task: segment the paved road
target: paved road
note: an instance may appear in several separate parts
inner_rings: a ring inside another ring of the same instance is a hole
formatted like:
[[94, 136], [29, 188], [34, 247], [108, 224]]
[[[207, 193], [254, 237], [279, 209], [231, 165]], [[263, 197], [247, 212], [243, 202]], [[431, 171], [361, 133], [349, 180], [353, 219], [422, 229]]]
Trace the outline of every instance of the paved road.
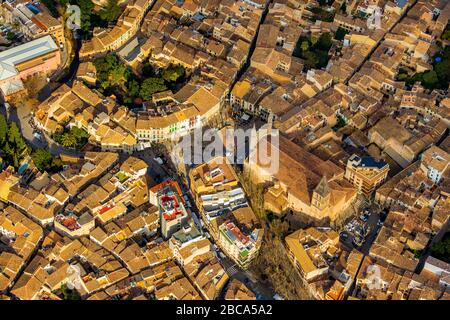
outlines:
[[149, 166], [148, 173], [153, 179], [157, 184], [163, 181], [167, 178], [176, 178], [174, 174], [169, 165], [165, 164], [161, 165], [156, 161], [154, 159], [159, 156], [152, 148], [149, 148], [144, 150], [133, 153], [133, 156], [137, 157], [141, 159], [146, 162]]
[[[16, 122], [21, 131], [24, 138], [33, 148], [44, 148], [49, 150], [52, 155], [57, 156], [62, 153], [77, 156], [81, 155], [81, 152], [74, 149], [64, 147], [58, 144], [47, 135], [43, 133], [43, 139], [39, 139], [34, 136], [34, 130], [29, 121], [31, 120], [32, 116], [31, 110], [25, 105], [20, 105], [10, 108], [9, 112], [7, 112], [4, 107], [0, 108], [0, 112], [6, 116], [8, 120]], [[43, 88], [39, 94], [38, 99], [41, 102], [47, 98], [54, 89], [63, 83], [71, 83], [75, 77], [79, 65], [78, 52], [80, 48], [81, 42], [77, 40], [74, 47], [75, 52], [75, 56], [70, 65], [69, 70], [63, 77], [58, 80], [60, 82], [52, 81]], [[61, 76], [61, 70], [57, 70], [49, 79], [55, 79]], [[64, 59], [67, 60], [67, 53], [63, 52]]]
[[272, 300], [275, 292], [260, 282], [257, 281], [255, 276], [251, 272], [250, 270], [244, 271], [239, 268], [232, 260], [227, 257], [223, 258], [218, 257], [222, 265], [227, 272], [230, 278], [230, 282], [233, 279], [237, 279], [246, 285], [250, 290], [256, 294], [259, 299], [264, 300]]
[[363, 254], [368, 255], [373, 242], [376, 238], [378, 231], [382, 226], [378, 226], [378, 222], [380, 218], [378, 211], [373, 208], [370, 209], [370, 215], [366, 225], [370, 228], [370, 232], [365, 238], [365, 240], [361, 247], [357, 247], [357, 246], [353, 244], [353, 235], [346, 231], [344, 232], [348, 235], [348, 239], [344, 239], [340, 236], [340, 242], [346, 247], [350, 250], [355, 248]]
[[407, 17], [408, 12], [412, 9], [417, 2], [419, 0], [414, 0], [412, 4], [405, 11], [396, 23], [395, 23], [389, 28], [387, 30], [379, 40], [377, 41], [376, 45], [372, 48], [370, 52], [362, 62], [362, 63], [358, 65], [352, 73], [344, 83], [344, 84], [348, 85], [349, 81], [353, 78], [355, 74], [359, 72], [363, 67], [367, 61], [369, 61], [372, 55], [384, 41], [386, 39], [386, 35], [390, 33], [405, 17]]
[[[156, 151], [150, 148], [139, 152], [135, 152], [133, 155], [145, 161], [149, 165], [149, 169], [148, 173], [157, 183], [169, 178], [176, 180], [179, 184], [182, 190], [184, 195], [187, 195], [192, 206], [191, 209], [196, 217], [200, 218], [199, 212], [196, 206], [192, 195], [187, 185], [189, 181], [179, 177], [172, 165], [168, 163], [161, 165], [153, 159], [162, 155], [164, 159], [169, 160], [169, 156], [162, 151], [164, 150]], [[222, 265], [229, 275], [231, 279], [237, 279], [245, 284], [256, 294], [262, 298], [268, 300], [275, 294], [271, 289], [256, 280], [256, 277], [252, 275], [250, 271], [244, 271], [237, 267], [235, 263], [226, 256], [224, 258], [218, 257]], [[204, 233], [209, 231], [205, 228], [203, 228]], [[198, 228], [202, 229], [202, 225], [198, 224]], [[214, 244], [214, 238], [209, 240]]]
[[[45, 139], [38, 139], [33, 135], [34, 131], [30, 123], [29, 122], [32, 117], [29, 109], [24, 105], [21, 105], [16, 108], [11, 106], [8, 116], [8, 120], [16, 122], [18, 126], [21, 131], [24, 138], [33, 148], [39, 148], [48, 149], [53, 156], [57, 156], [62, 153], [70, 155], [77, 156], [81, 154], [81, 152], [74, 149], [66, 148], [60, 145], [55, 142], [47, 135], [43, 135]], [[5, 114], [4, 108], [1, 108], [3, 113]]]
[[80, 63], [79, 52], [81, 48], [82, 42], [80, 38], [76, 35], [75, 34], [75, 39], [73, 43], [72, 42], [73, 48], [73, 53], [74, 55], [70, 65], [68, 71], [64, 76], [60, 77], [61, 76], [55, 77], [55, 78], [58, 83], [62, 84], [66, 83], [70, 86], [74, 80]]
[[376, 238], [378, 231], [381, 227], [378, 226], [378, 223], [380, 216], [377, 212], [372, 212], [370, 216], [367, 224], [370, 228], [370, 232], [362, 246], [359, 249], [359, 251], [366, 255], [368, 255], [373, 242]]

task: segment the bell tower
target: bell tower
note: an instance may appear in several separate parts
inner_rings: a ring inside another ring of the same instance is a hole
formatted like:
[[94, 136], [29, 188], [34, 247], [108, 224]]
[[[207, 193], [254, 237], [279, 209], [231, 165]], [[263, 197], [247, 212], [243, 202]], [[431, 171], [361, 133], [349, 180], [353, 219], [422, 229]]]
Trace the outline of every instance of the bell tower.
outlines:
[[323, 176], [319, 183], [316, 187], [313, 192], [312, 198], [312, 202], [313, 206], [314, 206], [321, 211], [325, 209], [329, 206], [330, 197], [331, 193], [326, 176]]

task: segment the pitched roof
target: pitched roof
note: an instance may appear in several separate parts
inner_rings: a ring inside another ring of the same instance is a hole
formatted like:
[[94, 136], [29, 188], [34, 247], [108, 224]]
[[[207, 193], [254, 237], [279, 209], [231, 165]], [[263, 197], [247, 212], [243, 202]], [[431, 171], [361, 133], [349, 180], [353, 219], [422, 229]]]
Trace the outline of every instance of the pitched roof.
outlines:
[[35, 58], [52, 52], [58, 50], [58, 48], [50, 35], [28, 42], [24, 44], [2, 52], [0, 54], [0, 80], [4, 80], [10, 77], [18, 74], [18, 73], [15, 67], [16, 65], [30, 60]]

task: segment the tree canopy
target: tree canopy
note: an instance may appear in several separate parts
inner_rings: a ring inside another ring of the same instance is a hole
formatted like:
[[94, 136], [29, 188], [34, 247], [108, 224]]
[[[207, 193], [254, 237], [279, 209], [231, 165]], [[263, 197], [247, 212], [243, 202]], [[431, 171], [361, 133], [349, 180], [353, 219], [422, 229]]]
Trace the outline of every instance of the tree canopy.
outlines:
[[118, 4], [118, 0], [108, 0], [104, 8], [97, 12], [95, 10], [95, 5], [92, 0], [74, 0], [75, 4], [79, 6], [81, 11], [81, 28], [87, 36], [95, 27], [107, 27], [109, 23], [115, 22], [119, 17], [122, 12], [122, 10]]
[[165, 81], [170, 82], [175, 82], [181, 78], [185, 75], [185, 70], [182, 66], [178, 65], [174, 65], [176, 66], [171, 66], [166, 69], [162, 72], [162, 77]]
[[298, 57], [305, 60], [304, 65], [304, 71], [311, 69], [319, 69], [325, 67], [328, 63], [329, 58], [328, 53], [332, 45], [332, 35], [329, 33], [324, 33], [316, 40], [309, 37], [304, 36], [300, 36], [294, 49], [293, 56]]
[[335, 14], [335, 10], [331, 9], [330, 10], [326, 10], [320, 7], [314, 7], [310, 10], [313, 14], [312, 20], [315, 22], [317, 20], [323, 21], [326, 22], [333, 22]]
[[60, 157], [53, 157], [48, 150], [44, 149], [36, 149], [36, 150], [32, 152], [31, 157], [35, 165], [41, 172], [45, 171], [50, 172], [56, 172], [60, 171], [62, 167], [62, 163]]
[[412, 87], [416, 82], [420, 83], [425, 88], [430, 90], [439, 89], [445, 89], [449, 87], [450, 81], [450, 46], [446, 46], [442, 51], [437, 53], [432, 59], [433, 69], [423, 72], [409, 75], [406, 69], [400, 69], [397, 75], [397, 81], [405, 81], [406, 87]]
[[433, 245], [431, 253], [432, 255], [433, 256], [437, 258], [445, 261], [450, 264], [450, 233], [446, 233], [442, 240], [439, 242]]
[[108, 0], [106, 5], [100, 12], [99, 16], [104, 20], [108, 22], [113, 22], [117, 20], [122, 12], [121, 8], [118, 4], [118, 0]]
[[62, 284], [61, 287], [61, 293], [64, 301], [65, 300], [81, 300], [81, 297], [79, 292], [74, 288], [75, 289], [71, 289], [66, 285], [68, 284]]
[[17, 168], [18, 168], [21, 162], [25, 156], [27, 152], [27, 146], [23, 139], [17, 124], [13, 122], [8, 126], [7, 122], [3, 115], [0, 115], [0, 148], [3, 152], [4, 157], [7, 163]]
[[329, 51], [332, 45], [332, 38], [331, 34], [327, 32], [322, 34], [321, 35], [318, 40], [316, 44], [315, 43], [315, 48], [318, 50]]
[[0, 146], [3, 146], [6, 141], [8, 132], [8, 125], [6, 120], [2, 113], [1, 115], [0, 113]]
[[89, 136], [89, 134], [83, 129], [77, 127], [73, 127], [69, 130], [65, 129], [64, 132], [56, 134], [53, 137], [54, 140], [65, 147], [70, 147], [74, 148], [77, 147], [81, 147], [87, 143]]
[[142, 66], [139, 77], [121, 61], [117, 55], [111, 54], [93, 61], [97, 71], [97, 87], [99, 91], [106, 95], [114, 94], [118, 99], [122, 103], [129, 105], [142, 103], [142, 100], [148, 101], [154, 93], [163, 91], [178, 85], [180, 81], [184, 79], [186, 73], [184, 68], [180, 65], [171, 65], [164, 69], [156, 69], [149, 61], [145, 61]]
[[115, 87], [120, 87], [125, 90], [125, 85], [128, 80], [130, 76], [130, 72], [127, 68], [119, 59], [116, 55], [107, 55], [106, 57], [95, 60], [94, 62], [97, 72], [97, 81], [99, 85], [102, 90], [110, 90]]
[[58, 0], [60, 1], [52, 0], [42, 0], [42, 1], [46, 7], [47, 7], [50, 12], [51, 15], [56, 18], [57, 17], [59, 17], [58, 5], [58, 1], [61, 6], [65, 6], [67, 2], [67, 0]]
[[81, 15], [81, 29], [84, 31], [90, 31], [92, 26], [91, 19], [91, 17], [94, 11], [95, 6], [92, 0], [76, 0], [76, 4], [80, 7]]
[[160, 78], [156, 78], [154, 77], [152, 78], [148, 78], [144, 80], [141, 86], [140, 95], [144, 101], [146, 101], [150, 100], [153, 94], [159, 92], [166, 90], [167, 90], [167, 88], [164, 82], [164, 79]]
[[336, 29], [335, 38], [337, 40], [344, 40], [346, 34], [347, 35], [349, 32], [347, 30], [341, 27], [338, 27], [337, 31]]
[[8, 32], [7, 35], [7, 37], [6, 37], [8, 41], [11, 41], [15, 39], [15, 37], [16, 37], [14, 32]]

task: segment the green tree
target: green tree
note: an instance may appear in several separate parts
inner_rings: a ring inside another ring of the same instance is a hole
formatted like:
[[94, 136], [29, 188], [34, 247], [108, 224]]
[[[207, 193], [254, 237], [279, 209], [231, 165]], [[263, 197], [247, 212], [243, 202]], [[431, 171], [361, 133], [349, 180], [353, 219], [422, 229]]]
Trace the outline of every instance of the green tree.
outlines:
[[118, 0], [108, 0], [107, 4], [106, 5], [103, 10], [100, 11], [100, 18], [108, 22], [112, 22], [116, 21], [122, 12], [121, 8], [118, 4]]
[[448, 31], [447, 29], [444, 33], [443, 32], [442, 39], [446, 40], [450, 40], [450, 29]]
[[60, 142], [64, 147], [74, 147], [77, 145], [77, 141], [75, 137], [69, 133], [65, 133], [61, 135]]
[[6, 142], [4, 146], [2, 148], [6, 158], [7, 162], [17, 168], [19, 163], [18, 158], [13, 147], [12, 148], [9, 142]]
[[75, 289], [69, 289], [67, 285], [66, 284], [62, 284], [61, 287], [61, 292], [63, 296], [63, 300], [81, 300], [81, 297], [79, 292]]
[[315, 46], [317, 49], [327, 51], [331, 48], [332, 44], [332, 38], [331, 34], [327, 32], [322, 34], [321, 35], [318, 40]]
[[61, 6], [64, 12], [65, 12], [65, 10], [67, 6], [70, 2], [70, 0], [60, 0], [59, 3], [60, 1], [60, 6]]
[[110, 71], [110, 73], [109, 82], [111, 86], [119, 86], [126, 82], [126, 67], [122, 64], [116, 64]]
[[345, 126], [346, 124], [346, 122], [342, 116], [339, 115], [335, 117], [337, 117], [337, 122], [336, 126], [337, 128], [341, 128]]
[[316, 66], [316, 68], [323, 68], [327, 66], [329, 58], [328, 53], [328, 51], [321, 50], [317, 50], [316, 52], [315, 50], [316, 57], [317, 55], [318, 62]]
[[436, 258], [444, 261], [448, 263], [450, 263], [450, 232], [449, 232], [444, 235], [444, 236], [440, 242], [436, 243], [432, 246], [431, 253], [432, 256]]
[[423, 84], [424, 88], [432, 90], [439, 86], [439, 80], [436, 72], [434, 71], [428, 71], [423, 74], [422, 86]]
[[402, 68], [399, 71], [397, 75], [397, 81], [405, 81], [407, 88], [411, 88], [415, 83], [420, 83], [425, 88], [430, 90], [437, 89], [444, 89], [448, 88], [450, 81], [450, 46], [446, 46], [443, 50], [438, 53], [432, 58], [433, 64], [433, 70], [413, 74], [411, 77], [408, 72], [408, 71]]
[[403, 73], [399, 74], [397, 77], [397, 81], [404, 81], [408, 79], [408, 75]]
[[37, 149], [31, 153], [31, 157], [33, 160], [34, 164], [41, 172], [46, 171], [50, 171], [55, 172], [60, 170], [62, 165], [60, 157], [56, 158], [55, 158], [51, 155], [49, 151], [45, 149]]
[[185, 72], [185, 70], [182, 66], [178, 65], [174, 66], [171, 66], [163, 71], [162, 74], [163, 79], [168, 82], [176, 82], [179, 78], [184, 76]]
[[6, 141], [7, 137], [8, 129], [8, 125], [5, 118], [1, 113], [0, 116], [0, 146], [3, 146]]
[[345, 29], [341, 27], [339, 27], [336, 31], [335, 35], [335, 39], [338, 40], [342, 40], [340, 41], [344, 40], [345, 37], [348, 33], [349, 32]]
[[93, 61], [97, 71], [97, 82], [101, 89], [105, 90], [116, 87], [124, 88], [124, 86], [128, 80], [131, 72], [128, 69], [119, 59], [116, 55], [113, 54]]
[[161, 92], [167, 89], [166, 85], [164, 84], [164, 80], [160, 78], [149, 78], [144, 80], [141, 86], [140, 93], [141, 96], [144, 101], [146, 101], [150, 100], [153, 94], [159, 92]]
[[304, 41], [302, 42], [300, 47], [302, 51], [308, 51], [309, 49], [309, 43], [308, 41]]
[[151, 64], [149, 60], [147, 60], [143, 63], [142, 70], [142, 75], [144, 78], [155, 77], [156, 75], [156, 73], [154, 68], [152, 64]]
[[17, 125], [14, 121], [9, 126], [9, 127], [4, 117], [0, 115], [0, 146], [2, 150], [5, 157], [6, 162], [16, 168], [18, 168], [22, 160], [27, 152], [27, 146], [24, 141]]
[[446, 59], [443, 61], [438, 63], [434, 66], [434, 70], [436, 73], [439, 80], [443, 87], [448, 87], [448, 83], [450, 82], [450, 59]]
[[139, 82], [136, 80], [132, 80], [127, 84], [128, 90], [128, 92], [131, 97], [135, 98], [139, 96], [140, 88]]
[[31, 157], [36, 167], [42, 172], [46, 171], [53, 172], [57, 172], [61, 170], [62, 166], [62, 162], [60, 158], [58, 157], [53, 157], [48, 150], [44, 149], [38, 149], [33, 152], [32, 151]]
[[76, 127], [72, 127], [68, 134], [72, 135], [74, 137], [78, 145], [83, 145], [88, 142], [87, 141], [89, 137], [89, 136], [88, 132], [83, 129]]
[[[293, 56], [301, 58], [304, 58], [304, 53], [308, 51], [310, 47], [310, 39], [302, 35], [301, 35], [297, 41], [293, 54]], [[303, 43], [306, 42], [305, 44]]]
[[310, 11], [314, 14], [312, 19], [313, 21], [320, 20], [326, 22], [333, 22], [335, 14], [335, 11], [333, 10], [328, 11], [328, 10], [323, 9], [320, 7], [312, 7]]
[[310, 70], [308, 69], [316, 68], [319, 62], [319, 60], [316, 54], [312, 52], [309, 51], [304, 54], [305, 56], [305, 62], [304, 64], [305, 70]]
[[36, 151], [31, 154], [31, 156], [35, 165], [40, 171], [44, 171], [49, 167], [51, 166], [52, 161], [52, 157], [48, 150], [42, 149], [37, 149]]
[[95, 7], [94, 3], [90, 0], [78, 0], [77, 2], [80, 8], [81, 12], [81, 26], [82, 30], [87, 31], [91, 30], [91, 16]]
[[57, 9], [57, 1], [53, 0], [42, 0], [42, 1], [46, 7], [50, 12], [51, 15], [56, 18], [57, 17], [59, 16], [59, 13]]
[[414, 255], [414, 257], [418, 259], [422, 256], [423, 252], [423, 250], [418, 250], [414, 249], [413, 251]]
[[8, 32], [7, 35], [7, 40], [9, 41], [13, 41], [15, 38], [15, 33], [13, 32]]
[[23, 153], [26, 149], [26, 146], [24, 142], [20, 132], [15, 122], [11, 122], [8, 133], [8, 141], [10, 144], [16, 151], [19, 154]]
[[108, 69], [111, 69], [116, 67], [120, 62], [119, 58], [114, 54], [112, 55], [107, 55], [104, 59], [105, 63], [106, 62]]
[[83, 129], [76, 127], [72, 127], [68, 132], [66, 128], [64, 132], [57, 134], [53, 137], [55, 141], [62, 145], [66, 147], [80, 147], [87, 143], [89, 136], [88, 132], [87, 132]]

